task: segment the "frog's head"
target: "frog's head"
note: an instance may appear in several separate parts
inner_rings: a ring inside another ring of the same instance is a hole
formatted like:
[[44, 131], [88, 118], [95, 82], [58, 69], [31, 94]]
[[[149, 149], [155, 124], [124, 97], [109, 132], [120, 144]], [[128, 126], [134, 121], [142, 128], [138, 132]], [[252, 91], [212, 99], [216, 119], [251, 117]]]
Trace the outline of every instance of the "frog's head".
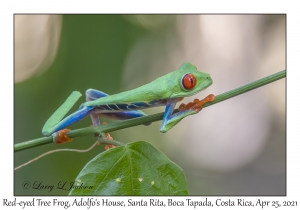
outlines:
[[213, 83], [212, 79], [209, 74], [198, 71], [196, 67], [193, 64], [189, 63], [183, 63], [178, 70], [174, 72], [174, 80], [176, 79], [177, 85], [178, 83], [177, 88], [174, 88], [174, 90], [172, 94], [172, 98], [185, 97], [193, 95], [205, 89]]

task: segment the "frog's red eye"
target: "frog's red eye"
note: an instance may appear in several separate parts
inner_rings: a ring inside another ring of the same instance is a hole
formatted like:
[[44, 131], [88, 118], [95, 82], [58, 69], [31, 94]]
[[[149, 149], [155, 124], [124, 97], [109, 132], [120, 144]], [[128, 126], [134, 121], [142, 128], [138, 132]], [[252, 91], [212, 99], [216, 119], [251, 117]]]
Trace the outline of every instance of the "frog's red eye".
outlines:
[[196, 83], [196, 78], [193, 74], [189, 73], [185, 75], [184, 75], [182, 79], [182, 85], [184, 89], [189, 90], [193, 89], [195, 87]]

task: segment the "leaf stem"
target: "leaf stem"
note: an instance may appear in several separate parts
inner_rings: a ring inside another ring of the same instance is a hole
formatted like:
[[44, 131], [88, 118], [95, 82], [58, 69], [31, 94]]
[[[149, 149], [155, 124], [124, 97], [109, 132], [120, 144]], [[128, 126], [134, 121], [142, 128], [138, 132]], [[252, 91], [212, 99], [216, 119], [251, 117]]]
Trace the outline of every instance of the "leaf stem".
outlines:
[[[98, 126], [94, 127], [88, 127], [74, 130], [67, 133], [69, 137], [73, 138], [93, 134], [97, 134], [115, 131], [118, 130], [143, 124], [145, 124], [161, 120], [163, 118], [164, 112], [143, 117], [122, 121], [118, 121], [108, 124]], [[284, 70], [279, 72], [245, 85], [229, 91], [216, 96], [214, 102], [209, 102], [203, 105], [203, 108], [207, 107], [220, 102], [239, 95], [252, 90], [286, 77], [286, 70]], [[18, 143], [14, 145], [14, 151], [19, 151], [38, 146], [50, 143], [53, 143], [52, 136], [48, 137], [44, 137], [27, 141], [26, 142]], [[107, 140], [109, 143], [117, 146], [123, 143], [116, 141]], [[174, 112], [178, 112], [177, 108]]]

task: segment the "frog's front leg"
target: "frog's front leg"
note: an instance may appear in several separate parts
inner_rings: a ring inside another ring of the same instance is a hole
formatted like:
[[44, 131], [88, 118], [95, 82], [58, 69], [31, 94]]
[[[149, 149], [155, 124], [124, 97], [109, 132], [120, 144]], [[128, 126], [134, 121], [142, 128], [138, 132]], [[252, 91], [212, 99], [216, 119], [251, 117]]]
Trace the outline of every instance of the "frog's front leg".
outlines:
[[194, 99], [194, 101], [187, 104], [188, 105], [182, 104], [178, 107], [179, 111], [183, 111], [191, 109], [195, 111], [197, 113], [202, 110], [202, 106], [206, 103], [208, 102], [212, 102], [214, 100], [215, 96], [212, 94], [209, 95], [203, 99], [202, 100], [196, 99]]
[[202, 109], [202, 105], [208, 102], [212, 102], [214, 99], [214, 95], [210, 94], [210, 95], [203, 99], [202, 100], [196, 99], [192, 102], [188, 103], [187, 105], [183, 104], [181, 104], [179, 108], [179, 112], [172, 114], [175, 106], [176, 104], [180, 99], [169, 99], [167, 102], [165, 112], [163, 118], [162, 124], [160, 130], [160, 131], [164, 133], [171, 129], [174, 126], [184, 118], [187, 116], [198, 113]]

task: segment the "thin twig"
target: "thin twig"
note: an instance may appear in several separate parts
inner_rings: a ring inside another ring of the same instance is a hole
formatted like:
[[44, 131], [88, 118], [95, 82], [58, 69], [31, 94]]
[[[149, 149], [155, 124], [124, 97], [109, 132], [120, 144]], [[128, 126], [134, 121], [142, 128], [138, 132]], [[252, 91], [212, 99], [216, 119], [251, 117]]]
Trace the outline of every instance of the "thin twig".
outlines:
[[[73, 130], [66, 134], [70, 137], [73, 138], [81, 136], [110, 132], [126, 128], [149, 123], [161, 120], [163, 117], [164, 113], [160, 113], [142, 117], [136, 118], [123, 121], [119, 121], [104, 125], [93, 127], [89, 127]], [[209, 102], [203, 105], [203, 108], [207, 107], [228, 99], [234, 97], [262, 86], [286, 77], [286, 70], [284, 70], [279, 72], [263, 78], [248, 84], [216, 96], [214, 102]], [[24, 142], [20, 143], [14, 145], [14, 151], [19, 151], [37, 146], [44, 145], [44, 144], [53, 143], [52, 136], [48, 137], [44, 137]], [[113, 142], [111, 140], [109, 144], [120, 145], [120, 142]], [[174, 112], [178, 112], [177, 108]]]
[[16, 170], [17, 170], [24, 166], [25, 166], [45, 156], [53, 153], [60, 152], [67, 152], [65, 151], [72, 152], [77, 152], [82, 153], [87, 152], [94, 148], [98, 143], [98, 141], [96, 141], [91, 147], [85, 150], [73, 149], [65, 148], [61, 149], [57, 149], [46, 152], [33, 159], [32, 159], [29, 161], [13, 169]]
[[100, 145], [100, 143], [107, 144], [111, 144], [117, 146], [121, 146], [126, 145], [118, 141], [114, 140], [110, 140], [98, 138], [98, 140], [89, 148], [84, 150], [74, 149], [65, 148], [61, 149], [57, 149], [46, 152], [39, 156], [17, 167], [13, 170], [16, 170], [33, 162], [47, 155], [57, 152], [77, 152], [82, 153], [87, 152], [94, 148], [96, 145]]

